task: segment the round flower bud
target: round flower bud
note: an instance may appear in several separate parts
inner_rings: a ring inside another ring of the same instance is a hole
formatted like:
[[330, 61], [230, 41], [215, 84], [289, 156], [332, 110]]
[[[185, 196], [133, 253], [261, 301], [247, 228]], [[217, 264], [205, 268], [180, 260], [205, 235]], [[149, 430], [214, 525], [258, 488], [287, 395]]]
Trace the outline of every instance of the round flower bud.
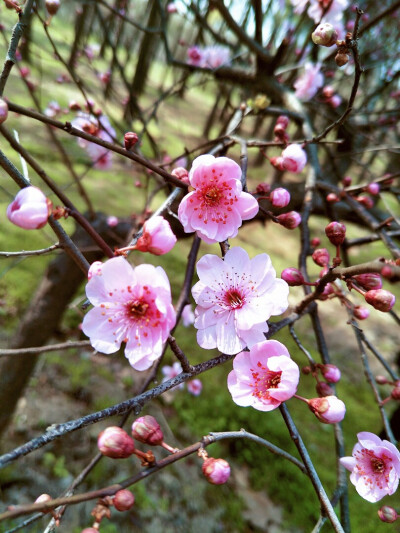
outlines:
[[332, 387], [327, 383], [322, 381], [323, 382], [318, 382], [316, 386], [316, 391], [319, 397], [325, 397], [334, 395], [334, 391]]
[[333, 423], [337, 423], [343, 420], [346, 411], [345, 404], [339, 399], [335, 396], [328, 396], [321, 398], [316, 398], [308, 400], [308, 404], [309, 408], [321, 422], [329, 424]]
[[386, 377], [382, 375], [377, 375], [375, 378], [377, 384], [383, 385], [388, 383], [388, 381]]
[[349, 176], [345, 176], [342, 181], [344, 187], [346, 187], [350, 186], [352, 182], [352, 178]]
[[167, 253], [175, 246], [177, 239], [170, 226], [169, 222], [161, 216], [153, 216], [144, 223], [143, 228], [143, 233], [139, 238], [135, 246], [136, 251], [149, 252], [155, 255], [162, 255]]
[[52, 209], [52, 204], [46, 197], [38, 187], [30, 186], [20, 190], [13, 201], [7, 208], [7, 217], [12, 223], [24, 229], [40, 229], [46, 224]]
[[373, 195], [375, 195], [379, 194], [380, 190], [380, 186], [378, 183], [372, 182], [374, 183], [370, 183], [366, 188], [366, 190], [369, 194]]
[[279, 125], [284, 129], [288, 128], [289, 120], [288, 116], [284, 115], [281, 115], [277, 117], [276, 125], [280, 124]]
[[307, 161], [307, 157], [306, 153], [303, 149], [299, 144], [291, 144], [283, 150], [281, 155], [282, 159], [282, 167], [286, 170], [296, 173], [300, 173], [306, 165]]
[[1, 124], [6, 121], [6, 120], [8, 116], [8, 105], [6, 101], [2, 98], [0, 96], [0, 124]]
[[399, 515], [398, 514], [395, 509], [391, 508], [393, 507], [387, 506], [385, 505], [378, 510], [378, 517], [379, 517], [381, 521], [388, 523], [392, 523], [396, 521], [397, 520]]
[[294, 267], [290, 267], [288, 268], [283, 270], [281, 274], [281, 278], [285, 281], [286, 281], [289, 286], [300, 286], [304, 284], [304, 278], [302, 274], [299, 270]]
[[288, 229], [295, 229], [301, 222], [301, 216], [298, 212], [294, 211], [290, 211], [290, 212], [279, 215], [277, 217], [279, 224]]
[[80, 533], [99, 533], [99, 530], [91, 527], [87, 528], [86, 528]]
[[349, 55], [346, 53], [340, 50], [339, 50], [335, 57], [335, 61], [337, 65], [337, 66], [341, 67], [347, 64], [349, 60]]
[[320, 367], [321, 368], [321, 372], [327, 382], [332, 383], [336, 383], [340, 380], [341, 376], [341, 374], [340, 369], [336, 366], [332, 364], [325, 364]]
[[328, 283], [324, 288], [323, 292], [319, 295], [319, 299], [324, 301], [327, 300], [330, 295], [334, 293], [334, 289], [331, 283]]
[[390, 279], [392, 276], [393, 278], [393, 272], [392, 268], [388, 265], [386, 265], [382, 267], [381, 274], [385, 279]]
[[46, 8], [49, 14], [51, 15], [55, 15], [59, 9], [60, 5], [60, 0], [46, 0], [45, 3]]
[[327, 249], [325, 248], [319, 248], [321, 249], [317, 249], [313, 252], [312, 257], [313, 261], [319, 266], [324, 267], [328, 265], [330, 259], [330, 255]]
[[395, 296], [390, 292], [386, 290], [382, 289], [376, 290], [369, 290], [364, 296], [367, 303], [371, 305], [376, 309], [383, 312], [387, 312], [391, 310], [395, 303]]
[[117, 492], [116, 493], [113, 499], [113, 504], [115, 508], [119, 511], [125, 511], [130, 509], [134, 504], [135, 498], [131, 491], [126, 489], [122, 489]]
[[325, 229], [325, 233], [328, 238], [333, 245], [338, 246], [344, 242], [346, 233], [346, 227], [344, 224], [334, 221], [327, 225]]
[[99, 434], [97, 444], [100, 452], [107, 457], [118, 459], [126, 458], [132, 455], [135, 449], [134, 442], [132, 438], [121, 428], [117, 426], [110, 426]]
[[334, 193], [329, 193], [326, 198], [327, 202], [332, 203], [336, 203], [340, 201], [339, 197]]
[[366, 274], [361, 274], [353, 276], [358, 285], [360, 285], [363, 289], [367, 290], [378, 289], [382, 288], [382, 281], [380, 275], [376, 273], [364, 273]]
[[398, 386], [397, 386], [392, 389], [391, 396], [394, 400], [400, 400], [400, 387]]
[[[52, 497], [48, 494], [42, 494], [33, 502], [36, 503], [46, 503], [52, 500]], [[52, 509], [47, 509], [49, 510], [43, 510], [42, 513], [44, 514], [51, 513], [52, 511]]]
[[314, 31], [312, 34], [312, 39], [315, 44], [322, 46], [329, 47], [333, 46], [336, 42], [338, 38], [338, 34], [334, 27], [329, 23], [321, 23]]
[[261, 183], [259, 183], [256, 187], [256, 193], [259, 194], [269, 194], [270, 192], [271, 187], [270, 184], [263, 182]]
[[272, 165], [280, 171], [284, 171], [285, 169], [283, 165], [283, 157], [281, 156], [277, 156], [275, 157], [271, 157], [269, 160]]
[[124, 141], [125, 149], [127, 150], [131, 150], [137, 143], [139, 139], [138, 136], [135, 132], [126, 132], [124, 136]]
[[163, 433], [158, 423], [154, 417], [150, 415], [146, 415], [139, 418], [134, 421], [132, 427], [132, 434], [134, 438], [140, 442], [153, 446], [161, 445], [164, 438]]
[[202, 471], [208, 482], [212, 484], [218, 485], [226, 483], [230, 476], [230, 467], [229, 463], [225, 460], [220, 458], [218, 459], [213, 458], [209, 458], [204, 461], [202, 467]]
[[373, 207], [374, 203], [371, 197], [364, 195], [360, 195], [356, 197], [356, 200], [367, 209], [371, 209]]
[[190, 183], [189, 178], [189, 173], [187, 169], [183, 167], [176, 167], [176, 168], [172, 170], [171, 174], [182, 181], [184, 183], [188, 184]]
[[286, 189], [282, 188], [276, 188], [271, 192], [270, 196], [270, 200], [273, 206], [281, 208], [285, 207], [289, 204], [290, 200], [290, 194]]
[[368, 318], [370, 314], [369, 310], [367, 308], [360, 306], [355, 306], [353, 310], [354, 317], [360, 320], [363, 320]]
[[321, 242], [320, 238], [316, 237], [314, 237], [311, 241], [311, 245], [314, 247], [320, 246]]

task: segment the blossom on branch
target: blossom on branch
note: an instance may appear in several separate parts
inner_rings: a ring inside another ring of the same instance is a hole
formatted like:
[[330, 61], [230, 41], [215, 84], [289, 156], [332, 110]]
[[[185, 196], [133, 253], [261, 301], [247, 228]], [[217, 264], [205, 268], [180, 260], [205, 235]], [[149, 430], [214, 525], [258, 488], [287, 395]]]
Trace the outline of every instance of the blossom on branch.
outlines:
[[9, 205], [6, 213], [9, 220], [15, 225], [27, 230], [42, 228], [47, 222], [52, 210], [52, 204], [38, 187], [29, 186], [20, 190], [15, 197], [15, 199]]
[[101, 353], [110, 354], [118, 351], [122, 342], [126, 343], [125, 354], [133, 368], [137, 370], [144, 370], [150, 367], [154, 361], [161, 356], [163, 346], [175, 324], [176, 316], [171, 300], [171, 293], [169, 281], [163, 269], [145, 263], [134, 268], [122, 257], [115, 257], [105, 262], [101, 268], [95, 267], [91, 272], [91, 277], [86, 287], [87, 297], [94, 306], [84, 317], [82, 330], [90, 339], [92, 346]]
[[299, 379], [299, 369], [296, 363], [291, 360], [290, 355], [286, 347], [278, 341], [272, 340], [266, 340], [253, 346], [249, 352], [240, 352], [233, 361], [233, 369], [228, 376], [228, 388], [235, 403], [241, 406], [250, 406], [261, 411], [270, 411], [276, 408], [283, 402], [291, 398], [296, 392]]
[[276, 273], [267, 254], [261, 254], [250, 260], [246, 251], [239, 247], [228, 250], [223, 261], [219, 256], [209, 254], [202, 257], [197, 264], [197, 272], [200, 279], [191, 290], [197, 306], [195, 310], [195, 326], [198, 330], [197, 335], [197, 340], [200, 346], [206, 349], [218, 348], [221, 352], [228, 354], [234, 354], [265, 339], [264, 333], [268, 331], [268, 326], [266, 322], [272, 315], [278, 315], [284, 312], [288, 306], [288, 286], [285, 281], [276, 278]]
[[307, 101], [311, 100], [318, 91], [323, 85], [324, 81], [323, 75], [320, 72], [321, 66], [320, 62], [314, 65], [308, 61], [304, 66], [304, 73], [298, 77], [294, 84], [295, 90], [295, 94], [299, 99], [303, 101]]
[[226, 157], [215, 157], [211, 155], [203, 155], [194, 160], [189, 175], [190, 186], [194, 189], [185, 196], [179, 205], [178, 217], [186, 233], [197, 232], [198, 236], [209, 244], [222, 241], [236, 236], [243, 220], [249, 220], [257, 214], [259, 208], [257, 200], [250, 194], [242, 191], [241, 174], [241, 168], [236, 162]]
[[162, 255], [167, 253], [175, 246], [177, 239], [170, 226], [169, 222], [161, 216], [154, 216], [144, 222], [143, 231], [136, 244], [135, 249], [142, 252], [149, 252], [155, 255]]
[[343, 466], [351, 472], [350, 479], [360, 496], [370, 502], [377, 502], [387, 495], [392, 495], [398, 488], [400, 472], [400, 453], [395, 446], [386, 440], [382, 440], [374, 434], [369, 432], [362, 432], [357, 435], [359, 441], [354, 447], [352, 453], [352, 457], [343, 457], [339, 460]]

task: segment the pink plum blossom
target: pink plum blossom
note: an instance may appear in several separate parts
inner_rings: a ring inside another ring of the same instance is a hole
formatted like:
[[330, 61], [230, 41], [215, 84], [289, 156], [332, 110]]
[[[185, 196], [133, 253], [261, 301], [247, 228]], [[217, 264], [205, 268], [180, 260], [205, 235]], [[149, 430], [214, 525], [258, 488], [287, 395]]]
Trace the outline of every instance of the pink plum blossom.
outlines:
[[295, 94], [300, 100], [305, 101], [310, 101], [313, 97], [322, 86], [324, 81], [323, 76], [320, 72], [321, 64], [317, 63], [315, 65], [309, 62], [307, 62], [304, 67], [305, 71], [297, 79], [294, 84], [295, 90]]
[[328, 22], [332, 24], [337, 26], [342, 23], [343, 13], [349, 4], [349, 0], [310, 0], [310, 5], [307, 12], [308, 16], [313, 19], [315, 23], [324, 22]]
[[[163, 383], [169, 380], [174, 378], [180, 374], [182, 373], [182, 367], [180, 362], [174, 362], [172, 366], [170, 366], [166, 365], [162, 367], [161, 371], [164, 376], [163, 380], [162, 381]], [[175, 387], [174, 386], [172, 390], [179, 388], [177, 389], [183, 389], [184, 387], [184, 383], [181, 383]]]
[[215, 69], [224, 65], [229, 65], [230, 61], [230, 52], [228, 48], [223, 46], [217, 45], [212, 45], [204, 48], [203, 53], [203, 62], [202, 66], [208, 68]]
[[290, 211], [290, 212], [282, 214], [277, 216], [278, 223], [284, 227], [288, 229], [294, 229], [300, 225], [301, 221], [301, 216], [298, 212], [294, 211]]
[[27, 230], [42, 228], [47, 222], [52, 210], [52, 204], [38, 187], [30, 186], [22, 189], [18, 192], [13, 201], [9, 205], [7, 209], [7, 218], [15, 225]]
[[202, 348], [209, 349], [217, 348], [225, 354], [234, 354], [265, 339], [264, 333], [268, 331], [267, 321], [271, 315], [279, 315], [287, 309], [289, 288], [285, 281], [276, 278], [276, 273], [267, 254], [260, 254], [250, 260], [246, 251], [239, 247], [233, 247], [226, 254], [224, 260], [217, 256], [209, 254], [202, 257], [197, 264], [198, 282], [192, 287], [192, 294], [197, 305], [195, 312], [196, 319], [194, 324], [197, 329], [197, 341]]
[[192, 46], [188, 48], [187, 52], [188, 60], [187, 58], [187, 63], [194, 66], [202, 66], [204, 59], [204, 54], [202, 50], [197, 46]]
[[187, 386], [188, 392], [195, 396], [199, 396], [201, 393], [203, 387], [202, 383], [200, 379], [194, 379], [187, 382]]
[[307, 162], [307, 157], [306, 153], [300, 145], [296, 144], [291, 144], [285, 148], [281, 154], [282, 158], [282, 164], [283, 168], [291, 172], [300, 173], [303, 169]]
[[387, 495], [392, 495], [398, 488], [400, 472], [400, 454], [396, 447], [387, 440], [382, 440], [374, 434], [369, 432], [362, 432], [357, 435], [359, 441], [354, 447], [352, 453], [352, 457], [343, 457], [339, 460], [343, 466], [351, 472], [350, 479], [360, 496], [370, 502], [377, 502]]
[[240, 352], [233, 361], [233, 369], [228, 376], [228, 388], [235, 403], [245, 407], [250, 406], [261, 411], [270, 411], [276, 408], [283, 402], [291, 398], [296, 392], [299, 379], [299, 369], [296, 363], [291, 360], [290, 355], [286, 347], [278, 341], [272, 340], [264, 340], [251, 347], [249, 352]]
[[135, 246], [135, 249], [143, 252], [149, 252], [155, 255], [162, 255], [167, 253], [175, 246], [177, 239], [175, 235], [172, 231], [169, 222], [161, 216], [153, 216], [144, 223], [143, 228], [143, 233], [139, 238]]
[[234, 161], [226, 157], [215, 157], [211, 155], [204, 155], [196, 158], [193, 162], [189, 175], [190, 185], [194, 190], [185, 196], [179, 205], [178, 217], [186, 233], [196, 231], [199, 237], [209, 244], [222, 241], [236, 236], [243, 220], [249, 220], [257, 214], [259, 208], [257, 200], [250, 194], [242, 191], [240, 166]]
[[6, 101], [2, 98], [0, 96], [0, 124], [1, 124], [6, 121], [6, 120], [8, 116], [8, 105]]
[[[116, 137], [116, 133], [106, 116], [102, 115], [97, 118], [93, 115], [79, 112], [76, 117], [72, 122], [72, 126], [78, 129], [105, 141], [112, 143], [114, 138]], [[111, 152], [106, 148], [95, 143], [85, 140], [87, 139], [78, 138], [78, 143], [82, 148], [86, 150], [89, 156], [94, 163], [94, 167], [102, 170], [106, 170], [110, 168], [112, 163], [111, 156]]]
[[171, 300], [171, 293], [169, 281], [163, 269], [145, 263], [134, 268], [122, 257], [115, 257], [105, 262], [101, 268], [93, 265], [92, 274], [86, 287], [87, 297], [94, 306], [84, 317], [82, 330], [90, 339], [92, 346], [101, 353], [109, 354], [118, 351], [122, 342], [126, 343], [125, 354], [133, 368], [137, 370], [146, 370], [160, 356], [171, 329], [175, 326], [176, 316]]
[[195, 316], [192, 309], [192, 305], [188, 304], [183, 308], [182, 315], [182, 322], [184, 327], [188, 327], [193, 324], [195, 320]]

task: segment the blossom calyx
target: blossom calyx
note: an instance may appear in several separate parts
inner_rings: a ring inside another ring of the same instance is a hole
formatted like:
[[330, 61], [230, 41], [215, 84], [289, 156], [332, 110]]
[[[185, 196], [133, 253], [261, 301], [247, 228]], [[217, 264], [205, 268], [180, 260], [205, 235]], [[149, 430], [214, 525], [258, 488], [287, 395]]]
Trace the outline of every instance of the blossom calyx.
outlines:
[[127, 458], [134, 453], [135, 448], [133, 439], [121, 428], [117, 426], [110, 426], [99, 434], [97, 444], [100, 452], [105, 456], [117, 459]]
[[220, 458], [217, 459], [213, 458], [209, 458], [204, 461], [202, 466], [202, 470], [204, 475], [209, 483], [217, 485], [224, 484], [229, 479], [230, 475], [230, 467], [229, 463], [225, 460]]
[[367, 303], [371, 305], [376, 309], [382, 312], [387, 312], [391, 310], [395, 303], [395, 296], [391, 292], [384, 289], [378, 289], [376, 290], [369, 290], [364, 296]]
[[314, 31], [311, 36], [314, 43], [321, 46], [329, 47], [333, 46], [336, 42], [338, 38], [338, 33], [333, 26], [329, 23], [321, 23]]
[[345, 415], [346, 408], [344, 403], [339, 399], [335, 396], [327, 396], [320, 398], [314, 398], [307, 401], [309, 408], [322, 423], [330, 424], [337, 423], [342, 421]]
[[162, 444], [164, 436], [160, 426], [157, 421], [152, 415], [146, 415], [135, 420], [132, 425], [132, 436], [140, 442], [153, 446], [157, 446]]
[[329, 264], [330, 256], [329, 251], [325, 248], [319, 248], [321, 249], [317, 249], [313, 252], [312, 257], [313, 261], [319, 266], [323, 267]]
[[2, 98], [0, 98], [0, 124], [1, 124], [6, 121], [6, 120], [8, 116], [8, 105], [6, 101]]
[[301, 271], [294, 267], [290, 267], [288, 268], [283, 270], [281, 274], [281, 279], [283, 279], [290, 286], [299, 286], [303, 285], [305, 281]]
[[388, 523], [392, 523], [396, 521], [397, 520], [399, 516], [395, 509], [389, 506], [382, 506], [378, 511], [378, 516], [382, 522]]
[[327, 225], [325, 229], [325, 233], [328, 238], [332, 244], [336, 246], [340, 246], [344, 242], [346, 234], [346, 226], [340, 222], [334, 221]]
[[119, 511], [125, 511], [130, 509], [134, 504], [135, 498], [131, 491], [123, 489], [116, 492], [113, 500], [113, 504], [115, 508]]

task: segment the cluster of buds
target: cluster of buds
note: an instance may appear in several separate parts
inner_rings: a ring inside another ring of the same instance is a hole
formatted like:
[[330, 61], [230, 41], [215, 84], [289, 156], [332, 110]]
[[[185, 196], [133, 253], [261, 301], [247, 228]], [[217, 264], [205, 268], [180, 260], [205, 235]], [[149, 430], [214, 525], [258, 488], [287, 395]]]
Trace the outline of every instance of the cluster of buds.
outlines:
[[110, 519], [111, 517], [111, 512], [110, 507], [115, 507], [116, 510], [121, 512], [130, 510], [136, 501], [134, 496], [128, 489], [120, 489], [112, 496], [107, 496], [98, 500], [91, 514], [94, 518], [94, 522], [92, 527], [86, 528], [80, 533], [98, 533], [101, 521], [105, 518]]
[[[335, 365], [331, 364], [321, 364], [319, 363], [312, 366], [306, 366], [302, 368], [302, 373], [307, 375], [310, 374], [316, 379], [316, 390], [319, 397], [325, 397], [334, 395], [334, 390], [331, 386], [331, 384], [334, 384], [340, 381], [341, 377], [341, 373], [339, 368]], [[319, 372], [326, 381], [321, 381], [319, 377]]]
[[[343, 190], [338, 193], [331, 192], [326, 196], [326, 200], [331, 203], [339, 202], [346, 194], [350, 194], [359, 204], [363, 205], [367, 209], [374, 207], [374, 198], [380, 193], [380, 183], [372, 182], [361, 188], [365, 194], [359, 194], [350, 189], [346, 190], [352, 183], [352, 178], [349, 176], [345, 176], [342, 181]], [[333, 105], [333, 99], [338, 95], [333, 95], [331, 100], [327, 99], [326, 102]], [[340, 104], [340, 96], [338, 101], [335, 100], [335, 107]], [[325, 89], [331, 89], [329, 86]], [[330, 90], [327, 94], [331, 94]], [[324, 88], [323, 93], [326, 92]]]
[[393, 399], [399, 401], [400, 399], [400, 380], [390, 380], [385, 377], [386, 376], [379, 375], [377, 376], [376, 377], [376, 382], [381, 385], [389, 385], [393, 388], [390, 394], [387, 398], [382, 401], [382, 404], [386, 404], [389, 400]]
[[289, 119], [286, 115], [282, 115], [277, 118], [277, 120], [274, 129], [274, 134], [275, 136], [274, 141], [277, 142], [281, 142], [287, 144], [289, 141], [289, 135], [286, 131], [289, 123]]

